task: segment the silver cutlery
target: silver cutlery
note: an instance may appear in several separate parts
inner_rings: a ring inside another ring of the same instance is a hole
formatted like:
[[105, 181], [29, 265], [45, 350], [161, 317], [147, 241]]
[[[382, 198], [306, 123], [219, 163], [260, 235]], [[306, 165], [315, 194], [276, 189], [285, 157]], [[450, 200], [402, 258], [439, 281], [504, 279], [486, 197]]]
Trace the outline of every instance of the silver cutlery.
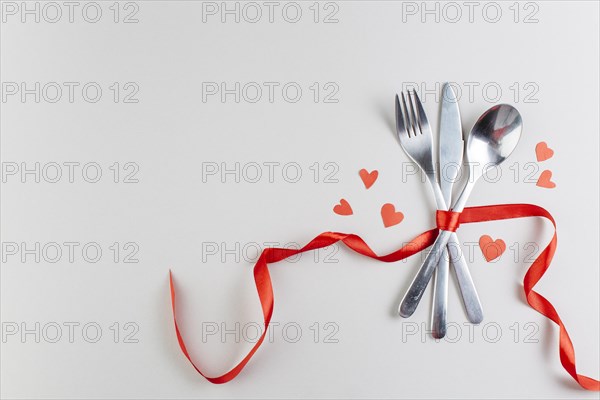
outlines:
[[[417, 94], [413, 90], [413, 96], [408, 95], [410, 108], [406, 102], [404, 94], [402, 92], [402, 105], [396, 95], [396, 116], [397, 132], [402, 147], [412, 160], [425, 172], [434, 193], [438, 209], [447, 209], [445, 198], [438, 184], [433, 159], [433, 141], [430, 127], [423, 108]], [[469, 322], [480, 323], [483, 318], [482, 308], [456, 235], [454, 233], [451, 238], [451, 244], [457, 254], [453, 259], [453, 264], [462, 295]], [[440, 157], [459, 164], [462, 157], [463, 144], [461, 129], [456, 127], [456, 122], [454, 122], [455, 130], [459, 131], [457, 138], [455, 132], [452, 139], [459, 144], [453, 143], [447, 151], [441, 150], [446, 154]], [[438, 307], [434, 305], [434, 336], [442, 338], [445, 333], [445, 321], [437, 319], [436, 315], [445, 314], [445, 301]], [[446, 289], [446, 293], [435, 292], [445, 300], [447, 296], [447, 283], [443, 283], [436, 287]], [[452, 114], [444, 111], [442, 118], [448, 117], [452, 118]], [[446, 263], [445, 276], [439, 278], [447, 282], [447, 265]], [[449, 186], [451, 191], [451, 184], [454, 179], [448, 179]], [[457, 114], [459, 106], [455, 103]], [[398, 311], [403, 317], [402, 309]]]
[[[467, 182], [460, 195], [453, 205], [452, 210], [458, 212], [462, 211], [477, 180], [489, 170], [501, 164], [514, 150], [519, 140], [522, 129], [522, 119], [518, 111], [512, 106], [503, 104], [495, 106], [486, 111], [477, 121], [470, 132], [467, 142], [467, 158], [472, 168], [467, 169]], [[423, 264], [420, 268], [399, 306], [400, 315], [407, 317], [413, 314], [436, 267], [441, 257], [442, 253], [453, 233], [449, 231], [440, 230], [439, 234]], [[424, 147], [424, 141], [419, 144]], [[425, 152], [421, 148], [421, 153]]]
[[[462, 163], [464, 145], [460, 115], [457, 98], [450, 84], [446, 83], [442, 89], [442, 96], [439, 129], [439, 184], [446, 205], [451, 204], [452, 188], [457, 177]], [[448, 281], [451, 252], [446, 246], [435, 271], [433, 304], [432, 305], [432, 335], [436, 338], [443, 338], [446, 333], [446, 325], [448, 290]]]

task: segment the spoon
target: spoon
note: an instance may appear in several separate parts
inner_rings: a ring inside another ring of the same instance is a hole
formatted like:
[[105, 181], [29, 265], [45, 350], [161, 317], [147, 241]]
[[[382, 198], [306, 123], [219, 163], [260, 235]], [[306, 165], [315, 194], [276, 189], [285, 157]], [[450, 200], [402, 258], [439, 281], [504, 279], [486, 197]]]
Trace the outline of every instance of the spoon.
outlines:
[[[466, 157], [470, 164], [483, 166], [477, 173], [474, 168], [468, 168], [467, 177], [467, 182], [462, 192], [452, 207], [452, 211], [458, 212], [462, 211], [477, 180], [489, 170], [501, 164], [514, 150], [519, 140], [522, 129], [522, 118], [518, 111], [510, 105], [502, 104], [493, 107], [486, 111], [477, 121], [469, 133], [466, 152]], [[401, 302], [399, 308], [399, 315], [406, 318], [413, 314], [438, 263], [451, 235], [451, 231], [440, 230], [439, 234], [432, 248], [418, 272]]]

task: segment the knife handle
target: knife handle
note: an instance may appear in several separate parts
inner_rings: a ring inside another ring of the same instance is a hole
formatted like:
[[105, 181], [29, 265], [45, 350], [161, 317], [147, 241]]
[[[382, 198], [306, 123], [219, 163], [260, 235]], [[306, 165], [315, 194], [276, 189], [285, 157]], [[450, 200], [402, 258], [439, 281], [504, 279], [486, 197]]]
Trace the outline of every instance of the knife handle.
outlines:
[[434, 290], [434, 296], [432, 308], [432, 334], [434, 338], [439, 339], [443, 338], [446, 334], [447, 307], [448, 287], [449, 265], [449, 250], [446, 246], [435, 271]]

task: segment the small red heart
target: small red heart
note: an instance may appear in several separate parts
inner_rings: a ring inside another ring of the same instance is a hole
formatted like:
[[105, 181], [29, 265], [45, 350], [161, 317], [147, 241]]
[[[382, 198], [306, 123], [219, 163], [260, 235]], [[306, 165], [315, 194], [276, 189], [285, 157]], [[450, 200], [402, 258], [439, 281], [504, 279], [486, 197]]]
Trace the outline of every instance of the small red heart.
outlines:
[[403, 212], [396, 212], [394, 204], [387, 203], [382, 206], [381, 210], [381, 214], [384, 226], [387, 228], [399, 224], [404, 218]]
[[556, 187], [555, 183], [551, 181], [552, 176], [552, 172], [549, 170], [544, 170], [540, 175], [536, 184], [537, 186], [551, 189]]
[[482, 252], [485, 259], [490, 262], [498, 258], [503, 254], [506, 249], [506, 243], [501, 239], [496, 239], [495, 241], [488, 235], [482, 235], [479, 240], [479, 246]]
[[339, 204], [335, 205], [333, 209], [334, 213], [344, 216], [351, 215], [353, 214], [353, 211], [350, 205], [345, 199], [341, 199]]
[[536, 145], [535, 149], [537, 161], [540, 162], [545, 161], [549, 159], [554, 155], [554, 151], [550, 148], [548, 147], [546, 142], [540, 142]]
[[369, 173], [366, 169], [362, 169], [358, 172], [366, 188], [367, 189], [368, 189], [374, 184], [378, 177], [378, 172], [377, 170], [373, 170], [373, 171]]

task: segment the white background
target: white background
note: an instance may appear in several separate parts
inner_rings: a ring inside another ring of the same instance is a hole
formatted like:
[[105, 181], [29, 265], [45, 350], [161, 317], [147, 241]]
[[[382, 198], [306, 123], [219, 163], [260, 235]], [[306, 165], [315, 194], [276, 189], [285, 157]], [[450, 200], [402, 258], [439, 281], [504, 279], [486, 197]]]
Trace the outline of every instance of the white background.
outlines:
[[[468, 325], [453, 279], [449, 288], [449, 339], [437, 343], [426, 333], [430, 316], [430, 288], [414, 316], [405, 321], [395, 314], [397, 304], [419, 265], [419, 256], [392, 265], [375, 262], [338, 247], [271, 266], [276, 301], [273, 321], [280, 324], [236, 380], [216, 387], [197, 375], [179, 350], [172, 325], [167, 272], [172, 268], [179, 292], [181, 327], [195, 361], [212, 377], [232, 368], [251, 346], [251, 324], [262, 320], [252, 277], [254, 246], [271, 242], [304, 244], [321, 231], [358, 232], [380, 255], [391, 251], [433, 225], [433, 199], [427, 185], [405, 171], [412, 167], [394, 135], [393, 96], [415, 82], [436, 132], [438, 108], [436, 91], [445, 80], [457, 83], [465, 131], [494, 102], [513, 103], [522, 113], [525, 129], [517, 150], [501, 169], [498, 182], [482, 181], [474, 190], [470, 205], [528, 202], [547, 208], [558, 221], [559, 243], [554, 263], [536, 289], [556, 306], [573, 339], [580, 374], [599, 377], [598, 128], [598, 2], [556, 1], [477, 3], [471, 14], [466, 4], [347, 1], [330, 3], [297, 2], [302, 13], [297, 23], [293, 6], [279, 2], [269, 23], [268, 7], [259, 1], [262, 18], [253, 24], [254, 11], [239, 3], [240, 17], [207, 14], [211, 4], [190, 1], [100, 2], [100, 21], [93, 23], [96, 6], [77, 2], [71, 23], [68, 7], [60, 4], [62, 18], [52, 24], [56, 9], [39, 2], [40, 20], [2, 2], [1, 53], [2, 104], [1, 147], [3, 171], [17, 164], [19, 173], [4, 177], [1, 201], [3, 260], [1, 272], [1, 317], [4, 332], [18, 326], [19, 332], [2, 338], [1, 393], [4, 398], [243, 398], [358, 397], [393, 398], [599, 398], [580, 389], [560, 366], [557, 347], [559, 329], [525, 304], [522, 287], [531, 242], [545, 246], [552, 234], [550, 223], [530, 219], [462, 226], [458, 236], [472, 252], [469, 262], [487, 317], [478, 328]], [[65, 248], [58, 262], [22, 255], [23, 246], [33, 249], [36, 244], [78, 242], [72, 263]], [[262, 97], [253, 104], [254, 92], [204, 98], [208, 81], [232, 88], [256, 81], [263, 89]], [[497, 262], [487, 263], [475, 243], [483, 233], [504, 240], [509, 248]], [[63, 164], [60, 182], [21, 174], [21, 167], [34, 168], [37, 163], [50, 174], [53, 163]], [[379, 212], [388, 201], [406, 216], [401, 224], [384, 229]], [[203, 323], [234, 329], [237, 322], [244, 337], [212, 335], [203, 343]], [[103, 173], [98, 183], [87, 183], [80, 170], [85, 163], [98, 163]], [[209, 163], [232, 169], [239, 163], [239, 183], [234, 174], [202, 176]], [[556, 151], [552, 159], [537, 164], [534, 148], [542, 140]], [[98, 262], [85, 261], [80, 250], [87, 243], [97, 243], [103, 254]], [[366, 191], [358, 175], [360, 168], [380, 171], [376, 184]], [[95, 104], [81, 94], [85, 83], [99, 84], [103, 93]], [[302, 96], [296, 103], [284, 98], [281, 88], [289, 82], [302, 88]], [[557, 187], [548, 190], [535, 185], [538, 175], [548, 168]], [[331, 210], [342, 197], [350, 202], [355, 215], [342, 217]], [[34, 95], [8, 94], [7, 88], [33, 87], [40, 82], [39, 103]], [[93, 344], [82, 332], [83, 325], [101, 326], [103, 335]], [[70, 184], [65, 162], [80, 163]], [[294, 328], [282, 333], [285, 324], [302, 329], [300, 340], [293, 344]], [[254, 162], [262, 166], [260, 180], [251, 184]], [[124, 256], [137, 246], [136, 263], [124, 263]], [[137, 166], [136, 183], [123, 183], [123, 178]], [[271, 183], [265, 163], [279, 162]], [[273, 103], [263, 82], [276, 82]], [[65, 323], [78, 323], [71, 344]], [[52, 104], [55, 94], [52, 82], [63, 88], [62, 97]], [[33, 332], [22, 336], [22, 328], [34, 330], [39, 322], [39, 344]], [[65, 82], [76, 82], [72, 103]], [[52, 342], [56, 325], [62, 326], [62, 337]], [[110, 246], [117, 241], [120, 250], [116, 262]], [[16, 256], [6, 250], [11, 242], [19, 245]], [[335, 344], [324, 340], [336, 326]], [[119, 162], [118, 184], [110, 166]], [[303, 176], [294, 184], [297, 164]]]

